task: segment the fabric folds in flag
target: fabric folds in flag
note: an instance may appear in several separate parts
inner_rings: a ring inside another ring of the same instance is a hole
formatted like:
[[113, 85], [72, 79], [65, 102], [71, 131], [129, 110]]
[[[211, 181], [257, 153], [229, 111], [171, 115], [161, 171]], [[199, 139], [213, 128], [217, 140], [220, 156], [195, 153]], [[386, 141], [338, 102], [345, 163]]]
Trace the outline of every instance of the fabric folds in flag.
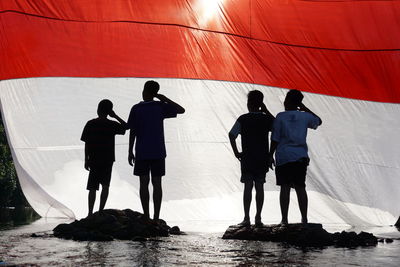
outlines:
[[[50, 217], [80, 217], [86, 214], [86, 172], [83, 168], [83, 144], [78, 140], [85, 122], [95, 117], [97, 104], [101, 99], [108, 98], [114, 102], [116, 112], [126, 119], [132, 105], [141, 100], [141, 91], [146, 80], [153, 79], [160, 83], [162, 92], [184, 106], [187, 112], [176, 119], [166, 121], [167, 161], [167, 175], [163, 181], [165, 190], [162, 216], [171, 220], [239, 220], [242, 216], [240, 168], [230, 149], [227, 133], [238, 116], [246, 112], [246, 93], [256, 88], [264, 93], [266, 105], [274, 115], [283, 110], [283, 100], [288, 88], [305, 91], [305, 103], [323, 119], [324, 123], [320, 130], [309, 132], [310, 165], [307, 178], [307, 188], [310, 193], [310, 219], [325, 223], [344, 223], [352, 225], [392, 225], [399, 215], [400, 187], [400, 163], [398, 133], [400, 126], [400, 74], [398, 20], [400, 9], [400, 1], [361, 1], [197, 0], [183, 1], [173, 0], [135, 1], [113, 0], [84, 1], [44, 0], [32, 2], [27, 0], [2, 0], [0, 4], [0, 84], [1, 110], [21, 185], [28, 200], [39, 214]], [[138, 194], [138, 181], [127, 162], [127, 135], [116, 139], [116, 156], [108, 207], [141, 209]], [[273, 172], [268, 172], [264, 216], [272, 221], [279, 221], [278, 189]], [[291, 214], [295, 221], [300, 216], [294, 207]]]

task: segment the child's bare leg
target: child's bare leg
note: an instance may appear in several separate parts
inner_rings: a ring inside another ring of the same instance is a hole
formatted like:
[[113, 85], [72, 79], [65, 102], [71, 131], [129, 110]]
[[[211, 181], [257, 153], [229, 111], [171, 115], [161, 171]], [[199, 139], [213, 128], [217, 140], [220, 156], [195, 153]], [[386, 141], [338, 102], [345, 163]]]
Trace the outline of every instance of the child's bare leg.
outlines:
[[152, 177], [153, 193], [154, 211], [154, 217], [152, 217], [156, 220], [159, 219], [160, 210], [161, 206], [162, 198], [162, 189], [161, 176], [154, 176]]
[[282, 219], [281, 223], [283, 224], [287, 224], [288, 222], [288, 211], [290, 199], [290, 190], [291, 190], [290, 186], [286, 185], [281, 185], [280, 196], [280, 203]]
[[305, 189], [305, 187], [301, 187], [297, 186], [295, 188], [298, 200], [299, 208], [301, 213], [302, 219], [302, 223], [308, 223], [307, 213], [308, 207], [308, 198], [307, 193]]
[[102, 186], [102, 190], [100, 198], [100, 204], [99, 211], [102, 211], [104, 209], [109, 193], [109, 187], [107, 186]]
[[256, 196], [256, 217], [255, 215], [256, 220], [256, 224], [261, 224], [261, 214], [263, 206], [264, 200], [264, 191], [263, 187], [264, 183], [260, 182], [255, 182]]
[[244, 217], [244, 221], [246, 221], [250, 222], [250, 217], [249, 215], [251, 202], [252, 200], [252, 195], [253, 181], [248, 181], [244, 183], [244, 191], [243, 198], [244, 212], [245, 216]]
[[149, 175], [139, 176], [140, 182], [140, 198], [143, 210], [144, 216], [147, 218], [149, 218], [149, 197], [150, 199], [148, 187], [150, 179]]
[[88, 199], [88, 211], [89, 209], [88, 216], [89, 216], [93, 214], [93, 210], [96, 197], [96, 190], [89, 190]]

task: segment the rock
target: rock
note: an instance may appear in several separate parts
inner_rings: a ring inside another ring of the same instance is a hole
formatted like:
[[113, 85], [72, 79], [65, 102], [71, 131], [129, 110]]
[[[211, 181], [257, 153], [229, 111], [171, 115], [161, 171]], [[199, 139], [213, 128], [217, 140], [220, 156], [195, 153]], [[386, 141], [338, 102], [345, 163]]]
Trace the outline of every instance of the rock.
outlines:
[[96, 232], [92, 232], [92, 235], [90, 240], [95, 241], [111, 241], [115, 239], [110, 235], [104, 234], [100, 232], [94, 231]]
[[140, 218], [143, 217], [143, 214], [139, 212], [130, 210], [131, 209], [127, 209], [123, 210], [126, 216], [128, 216], [130, 218], [135, 220]]
[[321, 224], [309, 224], [305, 225], [301, 224], [290, 224], [285, 226], [277, 225], [265, 225], [261, 227], [257, 227], [253, 225], [249, 226], [242, 226], [234, 225], [229, 227], [221, 238], [226, 239], [253, 240], [263, 241], [282, 242], [303, 247], [320, 247], [334, 245], [344, 247], [365, 246], [376, 245], [378, 241], [376, 237], [369, 233], [362, 232], [358, 234], [354, 232], [345, 232], [332, 234], [323, 229]]
[[143, 241], [147, 241], [148, 239], [144, 237], [140, 236], [136, 236], [131, 239], [133, 241], [139, 242]]
[[[85, 231], [81, 230], [83, 231], [77, 231], [71, 236], [73, 240], [78, 241], [88, 241], [92, 239], [92, 236], [90, 231]], [[63, 236], [59, 236], [57, 237], [61, 237]], [[67, 239], [69, 239], [68, 237]]]
[[180, 228], [177, 226], [173, 226], [173, 227], [169, 229], [169, 233], [173, 235], [180, 235], [181, 233]]
[[128, 229], [129, 228], [126, 227], [122, 228], [118, 230], [113, 233], [113, 237], [116, 239], [123, 240], [130, 240], [131, 238], [131, 236], [129, 232], [128, 233]]
[[75, 225], [72, 225], [76, 222], [74, 222], [70, 224], [59, 224], [55, 229], [54, 227], [53, 232], [54, 236], [59, 237], [61, 237], [65, 239], [72, 239], [74, 234], [75, 233], [80, 229], [73, 226]]
[[[129, 209], [122, 210], [108, 209], [101, 212], [97, 212], [92, 215], [80, 220], [77, 220], [69, 224], [61, 224], [53, 229], [54, 236], [66, 239], [71, 239], [79, 241], [110, 241], [114, 239], [144, 241], [151, 237], [165, 237], [169, 235], [172, 228], [168, 226], [166, 222], [162, 220], [153, 220], [145, 218], [143, 214]], [[172, 229], [172, 233], [180, 232], [179, 227]]]
[[361, 246], [371, 246], [376, 245], [378, 241], [377, 237], [376, 237], [371, 233], [364, 232], [360, 232], [357, 237], [358, 237], [358, 244]]
[[341, 247], [347, 247], [368, 246], [373, 246], [377, 244], [378, 240], [373, 234], [364, 232], [359, 232], [361, 233], [357, 234], [354, 232], [347, 232], [343, 231], [343, 232], [334, 234], [334, 241], [336, 246]]
[[47, 238], [53, 236], [53, 235], [47, 232], [41, 232], [37, 233], [34, 233], [26, 235], [27, 236], [31, 237], [32, 238]]
[[355, 247], [358, 245], [357, 238], [357, 234], [354, 232], [347, 232], [343, 231], [337, 236], [338, 238], [334, 241], [336, 241], [335, 244], [340, 247]]
[[387, 243], [392, 243], [393, 241], [394, 240], [390, 238], [386, 238], [385, 241]]

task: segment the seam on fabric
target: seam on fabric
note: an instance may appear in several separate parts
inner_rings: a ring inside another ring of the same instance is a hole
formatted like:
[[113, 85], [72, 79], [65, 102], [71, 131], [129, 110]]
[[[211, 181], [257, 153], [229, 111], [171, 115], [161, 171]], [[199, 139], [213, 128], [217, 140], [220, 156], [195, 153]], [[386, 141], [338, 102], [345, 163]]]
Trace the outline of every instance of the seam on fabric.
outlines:
[[168, 23], [146, 22], [141, 21], [117, 20], [104, 21], [86, 20], [81, 20], [65, 19], [46, 16], [35, 14], [14, 10], [1, 10], [0, 14], [5, 13], [14, 13], [34, 17], [52, 20], [68, 22], [91, 23], [127, 23], [148, 25], [167, 26], [179, 27], [184, 28], [206, 32], [219, 34], [241, 38], [251, 40], [269, 43], [272, 44], [293, 47], [309, 49], [336, 51], [364, 52], [381, 52], [396, 51], [400, 51], [400, 48], [376, 49], [357, 49], [335, 48], [302, 45], [286, 43], [269, 40], [254, 38], [248, 36], [237, 34], [220, 31], [211, 30], [199, 28], [191, 26], [180, 24]]
[[[14, 149], [21, 150], [27, 150], [46, 151], [60, 151], [73, 150], [77, 150], [84, 149], [84, 145], [62, 145], [60, 146], [50, 146], [30, 147], [14, 147]], [[183, 143], [196, 144], [227, 144], [230, 142], [226, 141], [186, 141]], [[129, 144], [127, 143], [117, 143], [119, 144], [115, 144], [115, 146], [126, 146]], [[165, 143], [182, 143], [184, 142], [179, 142], [165, 141]]]

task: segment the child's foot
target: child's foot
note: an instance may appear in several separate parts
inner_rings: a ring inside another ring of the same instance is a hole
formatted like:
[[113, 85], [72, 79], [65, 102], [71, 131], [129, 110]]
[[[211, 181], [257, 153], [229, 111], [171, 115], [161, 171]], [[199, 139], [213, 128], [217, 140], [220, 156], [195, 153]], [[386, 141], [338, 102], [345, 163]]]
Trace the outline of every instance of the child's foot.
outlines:
[[145, 222], [150, 222], [151, 220], [149, 216], [150, 215], [144, 214], [141, 215], [141, 220]]
[[286, 220], [282, 220], [279, 224], [279, 226], [284, 227], [286, 227], [288, 225], [288, 221]]
[[245, 227], [250, 226], [250, 219], [246, 218], [242, 221], [242, 222], [237, 225], [240, 226], [247, 226]]
[[165, 221], [163, 219], [157, 218], [159, 219], [154, 219], [154, 222], [159, 225], [164, 226], [162, 225], [167, 225]]
[[261, 217], [260, 216], [256, 216], [255, 219], [255, 226], [258, 227], [262, 227], [264, 225], [261, 220]]
[[308, 224], [308, 221], [306, 217], [305, 219], [303, 219], [301, 220], [302, 228], [307, 228]]

